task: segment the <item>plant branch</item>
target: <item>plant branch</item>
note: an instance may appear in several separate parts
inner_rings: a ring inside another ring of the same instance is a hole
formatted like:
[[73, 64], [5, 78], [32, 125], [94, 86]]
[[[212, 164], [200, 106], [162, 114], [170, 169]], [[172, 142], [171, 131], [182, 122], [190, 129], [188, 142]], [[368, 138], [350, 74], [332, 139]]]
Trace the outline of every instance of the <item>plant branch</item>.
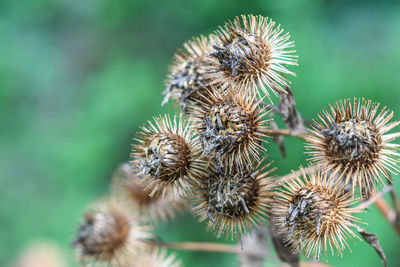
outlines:
[[389, 185], [388, 185], [381, 191], [377, 193], [375, 190], [373, 190], [370, 198], [359, 205], [359, 206], [356, 207], [361, 210], [366, 209], [370, 206], [375, 203], [380, 199], [386, 194], [393, 190], [393, 187]]
[[275, 130], [269, 130], [267, 131], [267, 135], [274, 136], [290, 136], [299, 138], [304, 139], [310, 135], [308, 134], [293, 134], [287, 129], [279, 129]]
[[398, 234], [399, 236], [400, 234], [400, 225], [398, 221], [398, 217], [396, 213], [387, 203], [382, 197], [386, 194], [394, 191], [392, 185], [388, 185], [381, 191], [377, 193], [375, 190], [372, 193], [370, 199], [369, 199], [358, 206], [360, 210], [368, 208], [370, 205], [375, 204], [377, 208], [383, 215], [387, 221], [391, 224]]
[[149, 241], [151, 245], [155, 245], [166, 248], [179, 250], [198, 251], [214, 252], [221, 253], [239, 254], [243, 254], [251, 256], [263, 257], [267, 252], [253, 249], [251, 250], [241, 249], [239, 246], [219, 243], [197, 242], [187, 242], [173, 243], [154, 241]]
[[[150, 245], [153, 245], [163, 247], [170, 249], [192, 251], [198, 251], [209, 252], [224, 253], [242, 255], [252, 256], [259, 257], [265, 257], [266, 251], [259, 250], [252, 248], [251, 250], [247, 249], [244, 249], [237, 245], [232, 245], [219, 243], [199, 242], [190, 242], [172, 243], [156, 241], [148, 241]], [[331, 267], [328, 265], [316, 262], [312, 263], [302, 262], [299, 267]]]
[[[395, 214], [395, 218], [394, 223], [395, 227], [400, 228], [400, 206], [398, 197], [396, 191], [393, 189], [390, 193]], [[393, 183], [391, 179], [389, 179], [389, 184], [393, 186]]]
[[387, 203], [384, 199], [380, 198], [376, 203], [376, 206], [381, 213], [383, 214], [387, 221], [391, 224], [398, 234], [399, 236], [400, 234], [400, 226], [397, 222], [396, 224], [396, 214], [393, 210]]

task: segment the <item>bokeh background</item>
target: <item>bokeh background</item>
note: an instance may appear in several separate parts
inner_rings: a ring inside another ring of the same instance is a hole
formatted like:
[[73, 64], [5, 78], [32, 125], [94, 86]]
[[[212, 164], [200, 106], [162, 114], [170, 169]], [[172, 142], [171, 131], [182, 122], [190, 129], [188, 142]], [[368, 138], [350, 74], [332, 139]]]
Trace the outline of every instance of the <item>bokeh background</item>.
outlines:
[[[297, 77], [292, 79], [292, 87], [299, 110], [305, 118], [311, 119], [327, 104], [346, 97], [362, 96], [376, 100], [395, 111], [395, 119], [400, 120], [400, 5], [399, 1], [299, 0], [271, 1], [265, 0], [241, 1], [189, 0], [153, 1], [88, 0], [83, 1], [55, 0], [16, 1], [12, 0], [0, 0], [0, 267], [12, 264], [24, 248], [33, 242], [48, 240], [59, 246], [69, 266], [76, 266], [70, 244], [82, 214], [89, 203], [108, 192], [111, 174], [119, 164], [129, 159], [129, 149], [132, 137], [142, 123], [160, 113], [173, 112], [172, 106], [160, 107], [168, 65], [174, 52], [185, 41], [193, 36], [210, 33], [225, 21], [241, 14], [260, 14], [271, 17], [291, 33], [299, 56], [299, 67], [290, 69], [297, 73]], [[161, 239], [168, 241], [216, 241], [213, 235], [204, 231], [204, 225], [199, 224], [188, 213], [157, 229]], [[373, 206], [369, 213], [361, 216], [368, 223], [367, 230], [378, 234], [390, 266], [398, 266], [400, 239]], [[365, 243], [357, 241], [343, 257], [329, 257], [329, 264], [337, 266], [380, 266], [380, 261], [374, 250]], [[282, 159], [274, 143], [268, 144], [270, 157], [278, 168], [277, 174], [283, 174], [306, 163], [302, 141], [285, 139], [289, 157]], [[187, 266], [235, 266], [237, 260], [235, 256], [210, 253], [178, 252], [179, 256]], [[400, 181], [395, 176], [397, 192], [400, 192]]]

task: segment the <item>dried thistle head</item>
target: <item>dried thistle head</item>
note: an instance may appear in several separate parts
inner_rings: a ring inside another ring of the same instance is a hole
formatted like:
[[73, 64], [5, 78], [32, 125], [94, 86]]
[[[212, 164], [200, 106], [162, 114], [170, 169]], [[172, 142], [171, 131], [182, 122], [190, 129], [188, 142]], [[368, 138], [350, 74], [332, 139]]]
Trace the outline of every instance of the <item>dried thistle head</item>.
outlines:
[[171, 195], [167, 195], [163, 198], [159, 196], [150, 196], [151, 192], [150, 190], [146, 190], [141, 183], [141, 181], [145, 176], [136, 169], [133, 169], [129, 163], [125, 163], [117, 170], [113, 177], [112, 186], [112, 194], [126, 200], [137, 208], [140, 214], [145, 214], [149, 216], [153, 222], [163, 221], [172, 219], [177, 215], [175, 214], [182, 211], [187, 208], [187, 203], [184, 199]]
[[326, 174], [323, 174], [321, 170], [316, 171], [307, 176], [302, 168], [302, 173], [287, 181], [279, 192], [277, 192], [274, 198], [273, 215], [273, 221], [277, 225], [280, 232], [286, 235], [285, 240], [292, 248], [295, 253], [299, 253], [302, 249], [307, 257], [313, 255], [314, 259], [318, 259], [322, 250], [327, 254], [327, 250], [331, 250], [333, 255], [335, 250], [341, 256], [343, 251], [348, 245], [346, 239], [355, 237], [359, 238], [351, 229], [354, 225], [354, 221], [359, 220], [352, 215], [361, 211], [351, 206], [357, 201], [352, 196], [351, 192], [344, 192], [343, 188]]
[[204, 60], [208, 55], [212, 49], [208, 37], [201, 36], [188, 41], [184, 45], [184, 49], [178, 50], [178, 52], [174, 55], [172, 64], [170, 67], [167, 83], [167, 87], [163, 94], [166, 95], [161, 105], [165, 105], [171, 99], [178, 101], [182, 110], [187, 113], [189, 106], [195, 103], [193, 100], [199, 97], [199, 93], [204, 91], [208, 83], [202, 74], [201, 70], [205, 62]]
[[337, 102], [333, 106], [331, 105], [319, 115], [319, 120], [315, 121], [315, 125], [308, 140], [308, 153], [312, 162], [318, 164], [324, 165], [326, 170], [338, 175], [340, 180], [345, 184], [351, 183], [354, 191], [357, 185], [360, 189], [362, 196], [369, 195], [375, 183], [381, 185], [385, 182], [381, 179], [381, 175], [390, 180], [390, 172], [394, 173], [398, 170], [399, 154], [397, 151], [398, 145], [391, 142], [395, 139], [400, 136], [400, 132], [389, 134], [387, 133], [400, 123], [400, 122], [389, 122], [394, 115], [385, 107], [379, 112], [379, 104], [368, 100], [354, 98], [354, 102], [349, 99]]
[[140, 254], [146, 247], [145, 239], [152, 238], [151, 227], [141, 224], [137, 214], [130, 209], [130, 207], [115, 199], [111, 199], [106, 201], [102, 201], [95, 204], [90, 212], [86, 213], [84, 217], [84, 223], [80, 225], [78, 232], [73, 242], [73, 246], [78, 250], [80, 261], [84, 264], [102, 263], [107, 266], [126, 266], [131, 256]]
[[288, 65], [297, 65], [297, 56], [293, 55], [294, 41], [289, 41], [290, 37], [289, 33], [283, 34], [283, 30], [279, 25], [275, 28], [275, 22], [271, 19], [262, 16], [242, 15], [241, 18], [236, 17], [233, 22], [225, 23], [224, 27], [220, 27], [211, 38], [214, 50], [210, 55], [208, 62], [205, 66], [205, 77], [210, 80], [210, 84], [215, 84], [224, 87], [234, 84], [235, 86], [248, 88], [252, 90], [259, 88], [268, 96], [270, 91], [277, 93], [285, 91], [284, 87], [289, 85], [289, 82], [285, 76], [286, 74], [295, 76], [296, 75], [285, 67]]
[[153, 249], [152, 251], [147, 254], [143, 254], [140, 258], [136, 259], [135, 260], [135, 265], [133, 266], [140, 267], [179, 267], [181, 266], [181, 262], [177, 259], [176, 255], [174, 254], [167, 255], [166, 250], [164, 249]]
[[133, 159], [131, 163], [139, 169], [144, 176], [141, 181], [146, 190], [151, 190], [151, 196], [158, 195], [164, 196], [168, 195], [183, 196], [190, 193], [190, 187], [192, 182], [196, 182], [197, 178], [203, 174], [202, 163], [197, 157], [199, 153], [199, 146], [195, 140], [191, 128], [191, 124], [184, 121], [182, 115], [178, 119], [175, 115], [173, 121], [167, 115], [163, 117], [154, 118], [154, 124], [149, 121], [147, 126], [141, 127], [142, 131], [138, 133], [137, 144], [132, 145], [134, 151], [131, 155]]
[[264, 150], [262, 143], [266, 137], [267, 125], [268, 120], [264, 118], [267, 113], [265, 108], [260, 108], [259, 103], [256, 99], [256, 95], [244, 91], [234, 92], [230, 90], [223, 92], [215, 89], [199, 100], [199, 105], [194, 106], [191, 114], [194, 121], [194, 126], [201, 141], [203, 149], [203, 155], [212, 161], [217, 161], [217, 165], [226, 166], [230, 166], [234, 165], [242, 168], [255, 160], [260, 161], [259, 153]]
[[262, 224], [263, 217], [269, 209], [272, 193], [273, 184], [271, 180], [268, 176], [273, 170], [265, 171], [271, 164], [266, 164], [260, 168], [260, 163], [257, 167], [245, 169], [240, 172], [234, 167], [230, 167], [221, 172], [214, 168], [210, 167], [208, 176], [203, 178], [200, 184], [196, 186], [195, 196], [193, 200], [194, 204], [194, 214], [199, 217], [200, 222], [207, 221], [207, 229], [216, 232], [218, 239], [222, 235], [226, 233], [226, 237], [230, 236], [239, 238], [242, 234], [254, 225]]

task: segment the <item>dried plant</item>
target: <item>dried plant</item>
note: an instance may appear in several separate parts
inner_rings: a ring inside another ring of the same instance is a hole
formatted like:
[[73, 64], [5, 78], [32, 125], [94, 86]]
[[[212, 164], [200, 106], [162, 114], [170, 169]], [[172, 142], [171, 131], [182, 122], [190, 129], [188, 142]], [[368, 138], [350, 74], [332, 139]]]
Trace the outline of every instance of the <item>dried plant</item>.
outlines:
[[202, 67], [206, 64], [205, 59], [211, 53], [211, 45], [209, 39], [203, 36], [200, 36], [189, 41], [184, 44], [184, 49], [179, 50], [174, 56], [172, 66], [171, 64], [167, 82], [167, 87], [163, 94], [165, 94], [165, 97], [162, 103], [164, 105], [172, 99], [178, 101], [183, 111], [187, 112], [189, 107], [194, 104], [193, 100], [199, 97], [200, 93], [204, 93], [208, 84], [207, 80], [201, 72]]
[[272, 20], [262, 16], [244, 15], [240, 18], [236, 17], [233, 22], [227, 22], [212, 35], [213, 51], [208, 59], [209, 64], [205, 66], [205, 77], [209, 79], [211, 84], [217, 85], [223, 88], [232, 86], [232, 85], [256, 91], [259, 89], [268, 96], [270, 91], [277, 93], [284, 91], [285, 86], [289, 86], [289, 80], [283, 75], [288, 74], [294, 76], [294, 72], [290, 71], [285, 67], [288, 65], [297, 65], [297, 56], [292, 54], [295, 53], [293, 41], [289, 41], [290, 37], [289, 33], [283, 34], [283, 29]]
[[163, 197], [157, 196], [151, 196], [151, 191], [145, 189], [141, 182], [145, 175], [141, 173], [136, 169], [132, 169], [132, 167], [129, 163], [125, 163], [117, 170], [113, 177], [111, 187], [112, 194], [117, 196], [126, 201], [137, 209], [139, 213], [144, 214], [143, 218], [147, 220], [149, 219], [153, 222], [161, 222], [174, 219], [176, 214], [185, 210], [188, 205], [186, 200], [178, 196], [170, 194]]
[[[300, 252], [318, 261], [321, 255], [327, 257], [329, 252], [342, 255], [350, 240], [362, 238], [375, 249], [385, 266], [387, 261], [377, 236], [363, 229], [354, 214], [364, 211], [374, 203], [400, 236], [400, 210], [390, 174], [397, 172], [400, 155], [394, 140], [400, 136], [399, 132], [390, 133], [400, 122], [391, 122], [394, 113], [384, 108], [379, 111], [379, 104], [362, 99], [339, 101], [325, 109], [309, 128], [300, 115], [287, 77], [296, 75], [286, 67], [297, 64], [293, 41], [273, 20], [264, 17], [250, 15], [235, 18], [209, 36], [190, 39], [174, 56], [167, 80], [163, 105], [170, 100], [177, 101], [183, 112], [177, 117], [161, 116], [142, 126], [132, 145], [131, 162], [122, 166], [113, 177], [112, 200], [95, 205], [94, 210], [86, 214], [73, 243], [78, 248], [81, 261], [85, 263], [97, 262], [117, 266], [180, 266], [173, 256], [166, 256], [165, 249], [208, 251], [238, 254], [246, 266], [261, 266], [264, 259], [271, 260], [268, 248], [240, 247], [234, 245], [207, 243], [175, 243], [163, 242], [158, 238], [152, 239], [151, 230], [146, 224], [173, 219], [175, 214], [185, 208], [186, 199], [192, 206], [192, 213], [219, 237], [244, 240], [247, 247], [250, 230], [255, 229], [272, 240], [278, 258], [291, 266], [300, 266]], [[310, 166], [281, 177], [271, 177], [272, 164], [268, 163], [265, 145], [270, 139], [276, 142], [284, 155], [286, 151], [283, 140], [285, 136], [306, 139]], [[271, 93], [276, 94], [280, 100], [278, 107], [264, 101]], [[394, 205], [393, 210], [381, 196], [390, 192]], [[279, 129], [275, 116], [282, 116], [287, 129]], [[390, 183], [379, 192], [375, 189], [384, 186], [387, 179]], [[268, 232], [264, 226], [268, 222]]]
[[381, 175], [390, 181], [390, 172], [395, 174], [398, 170], [397, 164], [400, 162], [400, 155], [397, 151], [398, 145], [393, 143], [394, 139], [400, 136], [400, 132], [386, 134], [391, 130], [397, 126], [400, 122], [390, 122], [394, 114], [385, 108], [379, 111], [379, 104], [375, 103], [370, 100], [358, 99], [354, 98], [353, 102], [349, 99], [337, 102], [326, 109], [319, 116], [319, 121], [316, 121], [311, 133], [312, 135], [308, 138], [310, 159], [314, 163], [326, 166], [325, 169], [339, 175], [344, 184], [352, 184], [354, 190], [357, 185], [362, 195], [369, 196], [375, 184], [384, 185]]
[[215, 90], [198, 100], [199, 105], [194, 106], [191, 115], [194, 122], [193, 128], [195, 128], [200, 139], [203, 149], [203, 154], [211, 162], [215, 162], [223, 167], [236, 166], [240, 169], [251, 163], [255, 159], [260, 160], [260, 152], [264, 150], [262, 143], [266, 136], [268, 119], [264, 118], [267, 114], [265, 108], [259, 108], [259, 101], [256, 101], [255, 96], [243, 91], [237, 91], [233, 90], [226, 92]]
[[202, 166], [202, 162], [197, 157], [199, 153], [199, 148], [189, 124], [185, 124], [181, 115], [177, 121], [176, 115], [172, 122], [169, 116], [154, 118], [155, 124], [148, 122], [148, 126], [143, 126], [138, 138], [136, 138], [137, 144], [132, 145], [133, 149], [132, 158], [132, 164], [138, 167], [144, 175], [142, 182], [146, 189], [151, 190], [151, 196], [156, 195], [164, 196], [168, 194], [179, 196], [183, 196], [189, 193], [191, 184], [197, 180], [199, 176], [203, 175]]
[[268, 176], [273, 170], [266, 170], [272, 163], [268, 163], [259, 168], [259, 166], [238, 172], [235, 167], [227, 167], [221, 172], [216, 169], [211, 167], [207, 176], [202, 179], [199, 185], [195, 188], [196, 192], [194, 199], [194, 211], [201, 221], [208, 221], [208, 229], [216, 231], [218, 238], [226, 232], [233, 239], [234, 235], [240, 237], [243, 233], [253, 225], [262, 224], [262, 217], [265, 216], [272, 197], [272, 179]]
[[96, 202], [93, 206], [91, 211], [87, 212], [84, 216], [84, 221], [80, 226], [72, 245], [77, 249], [79, 258], [82, 263], [89, 266], [94, 263], [104, 264], [106, 266], [126, 266], [130, 262], [132, 258], [140, 254], [146, 247], [145, 240], [152, 237], [152, 231], [151, 227], [143, 224], [140, 219], [140, 215], [131, 210], [124, 202], [112, 199]]
[[307, 176], [301, 168], [301, 174], [285, 183], [282, 189], [276, 194], [273, 214], [273, 218], [279, 229], [285, 236], [285, 241], [291, 246], [295, 253], [304, 250], [307, 257], [313, 254], [314, 259], [319, 259], [320, 252], [324, 252], [326, 257], [328, 248], [332, 250], [332, 256], [335, 250], [341, 256], [343, 251], [348, 245], [346, 239], [357, 237], [351, 228], [355, 227], [354, 221], [359, 221], [352, 215], [361, 211], [351, 206], [357, 201], [352, 198], [351, 190], [346, 193], [340, 183], [335, 183], [335, 179], [331, 179], [329, 175], [318, 170]]

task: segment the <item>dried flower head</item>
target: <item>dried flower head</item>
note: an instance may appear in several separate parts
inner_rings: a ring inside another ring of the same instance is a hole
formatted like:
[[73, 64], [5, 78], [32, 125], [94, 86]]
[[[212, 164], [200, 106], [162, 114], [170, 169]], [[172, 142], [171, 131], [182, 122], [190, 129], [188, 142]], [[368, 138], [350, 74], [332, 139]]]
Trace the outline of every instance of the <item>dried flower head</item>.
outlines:
[[186, 209], [187, 205], [185, 200], [172, 195], [167, 195], [162, 198], [159, 196], [150, 196], [151, 191], [144, 188], [140, 181], [144, 178], [144, 175], [137, 170], [134, 170], [129, 163], [125, 163], [117, 170], [113, 177], [112, 186], [112, 190], [113, 194], [127, 200], [137, 208], [140, 214], [145, 214], [149, 216], [153, 222], [157, 222], [167, 220], [174, 218], [177, 212], [180, 212]]
[[398, 145], [391, 143], [394, 139], [400, 136], [399, 132], [390, 134], [386, 134], [400, 123], [400, 122], [388, 122], [393, 118], [393, 113], [384, 108], [379, 112], [379, 104], [364, 100], [355, 98], [353, 102], [349, 99], [337, 102], [333, 106], [331, 105], [319, 115], [319, 121], [316, 121], [308, 141], [308, 152], [311, 157], [311, 161], [318, 164], [324, 165], [327, 171], [331, 171], [339, 176], [343, 183], [347, 184], [351, 183], [354, 190], [358, 184], [362, 195], [369, 195], [375, 182], [381, 185], [384, 183], [381, 178], [381, 174], [385, 177], [390, 180], [389, 172], [393, 173], [398, 170], [399, 155], [397, 152]]
[[139, 258], [135, 260], [135, 265], [133, 266], [140, 267], [179, 267], [181, 266], [181, 262], [177, 259], [175, 254], [173, 254], [167, 255], [166, 250], [164, 249], [158, 250], [160, 249], [154, 249], [156, 250], [152, 250], [149, 254], [144, 254]]
[[165, 97], [162, 103], [163, 106], [171, 99], [178, 101], [182, 110], [186, 113], [190, 105], [194, 104], [193, 99], [198, 98], [200, 92], [204, 91], [205, 87], [208, 83], [200, 71], [205, 63], [204, 58], [208, 56], [212, 48], [208, 39], [204, 36], [200, 36], [189, 41], [184, 44], [184, 49], [178, 50], [178, 52], [174, 55], [172, 64], [170, 67], [167, 83], [167, 87], [163, 94], [165, 94]]
[[234, 165], [242, 168], [255, 160], [259, 161], [259, 153], [264, 149], [262, 145], [263, 139], [266, 135], [268, 120], [264, 118], [267, 113], [265, 109], [260, 107], [255, 94], [243, 91], [235, 93], [229, 89], [226, 93], [215, 89], [207, 95], [198, 100], [199, 105], [194, 106], [191, 113], [194, 121], [194, 126], [200, 138], [203, 148], [203, 154], [210, 160], [217, 160], [217, 165], [226, 166], [230, 166]]
[[164, 196], [168, 194], [178, 196], [183, 196], [190, 192], [190, 187], [191, 183], [196, 181], [197, 177], [203, 174], [202, 163], [197, 157], [199, 153], [199, 146], [193, 136], [190, 123], [185, 124], [182, 115], [177, 119], [175, 115], [173, 121], [167, 115], [163, 117], [154, 118], [155, 125], [149, 121], [147, 126], [141, 127], [142, 131], [138, 133], [139, 137], [136, 139], [138, 143], [133, 145], [132, 164], [137, 167], [144, 175], [142, 182], [146, 190], [151, 190], [151, 196], [158, 195]]
[[122, 202], [112, 199], [96, 203], [91, 211], [85, 214], [85, 221], [79, 228], [77, 235], [73, 242], [73, 246], [77, 248], [81, 262], [85, 264], [102, 263], [107, 266], [127, 266], [129, 259], [132, 255], [138, 255], [146, 248], [145, 240], [152, 237], [150, 226], [142, 225], [137, 215], [126, 205]]
[[326, 173], [322, 175], [322, 171], [318, 170], [307, 176], [302, 168], [302, 175], [294, 174], [294, 178], [287, 181], [279, 192], [277, 192], [274, 199], [273, 216], [273, 220], [278, 227], [280, 232], [286, 235], [285, 241], [290, 245], [295, 253], [299, 253], [302, 249], [308, 258], [313, 253], [314, 259], [318, 259], [322, 249], [327, 255], [327, 250], [330, 249], [333, 255], [335, 250], [340, 256], [348, 245], [346, 239], [355, 237], [359, 238], [351, 229], [354, 225], [354, 221], [359, 220], [352, 215], [361, 211], [359, 209], [350, 207], [357, 201], [352, 196], [351, 192], [345, 193], [338, 183], [334, 183], [334, 179], [330, 179]]
[[209, 64], [205, 65], [205, 76], [210, 82], [210, 84], [217, 84], [226, 87], [233, 84], [239, 87], [243, 87], [258, 91], [259, 87], [268, 97], [270, 89], [273, 93], [284, 92], [284, 88], [290, 84], [284, 74], [296, 75], [284, 66], [291, 65], [297, 65], [297, 56], [293, 55], [296, 50], [289, 50], [294, 47], [294, 41], [289, 41], [290, 37], [289, 33], [284, 34], [279, 24], [276, 28], [273, 20], [262, 16], [242, 15], [241, 20], [237, 16], [233, 22], [225, 23], [225, 27], [220, 27], [211, 38], [214, 50], [210, 55], [211, 57], [207, 60]]
[[225, 233], [233, 239], [234, 236], [239, 237], [253, 225], [261, 224], [263, 217], [269, 209], [273, 185], [268, 175], [274, 170], [265, 171], [271, 164], [265, 164], [260, 169], [261, 163], [256, 167], [238, 172], [236, 167], [227, 168], [221, 172], [212, 167], [209, 170], [209, 175], [201, 180], [200, 184], [196, 186], [196, 193], [194, 199], [194, 214], [199, 217], [200, 222], [207, 221], [207, 229], [216, 232], [218, 238]]

